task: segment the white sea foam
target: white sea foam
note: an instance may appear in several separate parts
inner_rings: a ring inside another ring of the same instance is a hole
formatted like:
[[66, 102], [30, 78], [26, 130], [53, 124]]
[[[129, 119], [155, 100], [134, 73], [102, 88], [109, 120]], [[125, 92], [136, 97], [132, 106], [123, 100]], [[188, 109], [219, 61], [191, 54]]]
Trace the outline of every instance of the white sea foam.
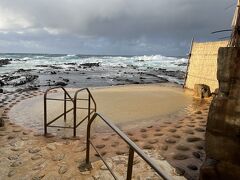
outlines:
[[187, 59], [183, 58], [171, 57], [167, 57], [160, 55], [155, 55], [133, 56], [86, 56], [73, 54], [63, 55], [58, 55], [40, 54], [36, 55], [32, 54], [16, 54], [12, 55], [8, 54], [1, 54], [0, 59], [9, 58], [16, 59], [20, 59], [16, 61], [12, 61], [10, 65], [0, 67], [0, 74], [9, 73], [17, 70], [21, 68], [26, 69], [43, 69], [40, 67], [35, 67], [38, 65], [57, 65], [66, 68], [73, 65], [67, 65], [64, 63], [74, 63], [78, 64], [87, 63], [99, 63], [108, 70], [114, 67], [124, 68], [128, 66], [133, 66], [139, 69], [146, 69], [150, 68], [159, 69], [159, 68], [168, 70], [173, 71], [185, 71], [186, 67]]

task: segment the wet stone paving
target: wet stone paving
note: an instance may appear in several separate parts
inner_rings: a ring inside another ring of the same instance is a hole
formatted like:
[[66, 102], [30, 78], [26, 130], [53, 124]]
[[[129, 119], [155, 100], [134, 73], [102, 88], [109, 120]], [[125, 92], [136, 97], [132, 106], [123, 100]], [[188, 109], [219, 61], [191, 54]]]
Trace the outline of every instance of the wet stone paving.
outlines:
[[[36, 96], [43, 96], [43, 91], [36, 91], [0, 94], [0, 115], [5, 121], [5, 127], [0, 127], [0, 179], [113, 179], [103, 164], [99, 161], [99, 156], [91, 149], [91, 159], [94, 163], [91, 171], [83, 173], [79, 172], [79, 165], [85, 160], [86, 142], [86, 138], [82, 136], [76, 138], [66, 137], [60, 137], [52, 135], [45, 137], [41, 134], [16, 124], [8, 117], [8, 112], [14, 105], [23, 100]], [[191, 105], [187, 106], [184, 110], [186, 115], [180, 119], [169, 121], [163, 121], [160, 123], [154, 123], [135, 129], [122, 129], [125, 133], [151, 157], [158, 162], [169, 162], [174, 168], [172, 173], [181, 179], [183, 176], [188, 179], [198, 179], [199, 171], [205, 157], [205, 132], [210, 100], [199, 100], [195, 99]], [[128, 156], [128, 147], [115, 133], [102, 133], [96, 133], [91, 136], [94, 143], [101, 154], [107, 161], [109, 165], [116, 173], [119, 179], [124, 179], [126, 176], [126, 172]], [[133, 179], [160, 179], [141, 159], [135, 153], [133, 175]]]

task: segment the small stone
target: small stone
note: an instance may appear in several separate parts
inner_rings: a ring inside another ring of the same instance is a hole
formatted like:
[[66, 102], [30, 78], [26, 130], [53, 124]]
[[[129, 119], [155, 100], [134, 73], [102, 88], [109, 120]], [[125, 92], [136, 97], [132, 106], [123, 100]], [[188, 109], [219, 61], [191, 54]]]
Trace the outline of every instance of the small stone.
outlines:
[[114, 142], [110, 145], [113, 147], [115, 147], [119, 145], [119, 142]]
[[22, 142], [23, 141], [25, 141], [29, 140], [29, 138], [25, 136], [21, 137]]
[[202, 114], [202, 112], [200, 111], [196, 111], [195, 114]]
[[101, 152], [101, 155], [104, 156], [108, 153], [104, 151], [105, 152]]
[[192, 164], [186, 166], [191, 170], [195, 170], [193, 171], [198, 170], [198, 167]]
[[13, 129], [13, 132], [21, 132], [23, 130], [21, 129], [17, 128], [19, 129]]
[[188, 137], [187, 140], [189, 142], [196, 142], [201, 140], [201, 138], [195, 137]]
[[117, 150], [116, 153], [118, 155], [122, 155], [126, 153], [126, 151]]
[[146, 132], [147, 130], [143, 128], [143, 129], [140, 130], [140, 132]]
[[172, 136], [172, 137], [177, 138], [178, 138], [178, 139], [182, 137], [176, 134], [175, 134], [173, 135]]
[[155, 144], [159, 141], [156, 139], [152, 139], [147, 142], [151, 144]]
[[29, 153], [39, 153], [37, 152], [41, 151], [41, 149], [37, 147], [33, 148], [31, 148], [29, 149]]
[[201, 128], [195, 128], [196, 131], [201, 132], [205, 132], [205, 129]]
[[7, 157], [9, 158], [7, 159], [11, 160], [15, 160], [19, 159], [19, 155], [11, 155]]
[[63, 174], [67, 172], [68, 171], [68, 167], [65, 165], [61, 166], [60, 165], [59, 172], [58, 170], [59, 174]]
[[16, 137], [16, 135], [15, 134], [11, 134], [6, 138], [11, 139], [17, 138]]
[[40, 154], [36, 154], [32, 156], [31, 159], [33, 160], [37, 160], [42, 158], [42, 155]]
[[26, 131], [23, 131], [22, 134], [24, 135], [28, 135], [30, 133]]
[[133, 136], [133, 133], [129, 132], [128, 131], [127, 135], [132, 136]]
[[52, 160], [55, 161], [60, 161], [64, 159], [65, 155], [64, 153], [60, 153], [62, 154], [57, 154], [52, 157]]
[[176, 132], [176, 129], [169, 129], [168, 131], [174, 133], [172, 132]]
[[145, 144], [144, 146], [143, 144], [143, 149], [154, 149], [154, 146], [153, 146], [149, 144]]
[[189, 148], [183, 145], [179, 145], [175, 148], [178, 150], [183, 151], [188, 151], [189, 149]]
[[162, 145], [161, 148], [162, 150], [167, 151], [168, 150], [168, 146], [166, 145]]
[[173, 159], [178, 160], [184, 160], [188, 158], [188, 156], [184, 154], [183, 154], [178, 153], [174, 155], [173, 158]]
[[171, 124], [173, 123], [166, 121], [168, 122], [164, 122], [164, 124]]
[[196, 149], [201, 150], [205, 148], [201, 145], [196, 145], [196, 147], [195, 145]]
[[49, 144], [45, 147], [48, 147], [46, 148], [52, 151], [56, 150], [56, 148], [55, 144], [51, 143], [52, 144]]
[[46, 175], [44, 174], [40, 174], [35, 176], [31, 179], [34, 180], [40, 180]]
[[194, 134], [194, 133], [191, 129], [187, 129], [183, 131], [185, 132], [183, 133], [190, 134]]
[[165, 139], [165, 143], [166, 142], [170, 144], [172, 144], [176, 143], [176, 140], [170, 138], [166, 138], [168, 139]]
[[185, 174], [185, 170], [179, 167], [176, 167], [175, 169], [175, 173], [179, 176], [183, 176]]
[[183, 126], [179, 125], [176, 125], [173, 127], [177, 128], [181, 128]]
[[137, 142], [140, 140], [135, 137], [134, 137], [130, 139], [133, 140], [131, 141]]
[[8, 176], [8, 177], [12, 177], [15, 173], [16, 175], [16, 170], [13, 169], [9, 171]]
[[101, 139], [105, 141], [109, 140], [109, 137], [104, 137]]
[[9, 166], [13, 167], [17, 167], [21, 165], [22, 163], [23, 162], [16, 160], [18, 161], [15, 161]]
[[160, 153], [158, 156], [159, 161], [160, 160], [165, 160], [167, 158], [163, 157]]
[[162, 133], [155, 133], [154, 136], [162, 136], [164, 134]]
[[22, 149], [19, 147], [14, 147], [10, 149], [13, 151], [20, 151]]
[[195, 158], [199, 159], [201, 156], [198, 152], [194, 152], [192, 153]]
[[105, 147], [105, 145], [103, 144], [99, 144], [101, 145], [96, 145], [96, 148], [101, 149]]

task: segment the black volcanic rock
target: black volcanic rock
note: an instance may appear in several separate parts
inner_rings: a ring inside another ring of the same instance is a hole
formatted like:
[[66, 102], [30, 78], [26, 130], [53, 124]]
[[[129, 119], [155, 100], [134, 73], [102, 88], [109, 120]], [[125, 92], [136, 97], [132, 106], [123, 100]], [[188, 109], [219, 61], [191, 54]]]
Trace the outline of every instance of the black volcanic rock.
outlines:
[[84, 64], [80, 64], [80, 68], [81, 66], [90, 68], [93, 67], [99, 67], [100, 65], [100, 63], [82, 63]]
[[5, 84], [1, 79], [0, 82], [0, 86], [4, 86]]
[[0, 59], [0, 67], [4, 65], [7, 65], [11, 63], [10, 61], [12, 61], [12, 59]]
[[59, 82], [55, 82], [54, 86], [66, 86], [67, 84], [68, 83], [61, 81], [57, 81]]
[[37, 65], [34, 67], [50, 67], [47, 65]]

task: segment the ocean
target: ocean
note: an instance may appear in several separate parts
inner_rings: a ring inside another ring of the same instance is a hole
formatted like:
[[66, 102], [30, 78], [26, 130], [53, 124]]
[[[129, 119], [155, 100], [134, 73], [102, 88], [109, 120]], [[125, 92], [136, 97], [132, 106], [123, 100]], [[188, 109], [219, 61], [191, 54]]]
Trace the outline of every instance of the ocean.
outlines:
[[128, 56], [78, 55], [62, 54], [0, 54], [0, 61], [8, 60], [8, 63], [0, 65], [0, 79], [2, 87], [0, 88], [12, 91], [18, 89], [25, 89], [30, 86], [38, 87], [38, 88], [58, 85], [62, 85], [70, 87], [83, 87], [106, 86], [128, 84], [142, 84], [157, 83], [170, 82], [179, 84], [183, 84], [184, 78], [188, 60], [186, 58], [168, 57], [160, 55]]

